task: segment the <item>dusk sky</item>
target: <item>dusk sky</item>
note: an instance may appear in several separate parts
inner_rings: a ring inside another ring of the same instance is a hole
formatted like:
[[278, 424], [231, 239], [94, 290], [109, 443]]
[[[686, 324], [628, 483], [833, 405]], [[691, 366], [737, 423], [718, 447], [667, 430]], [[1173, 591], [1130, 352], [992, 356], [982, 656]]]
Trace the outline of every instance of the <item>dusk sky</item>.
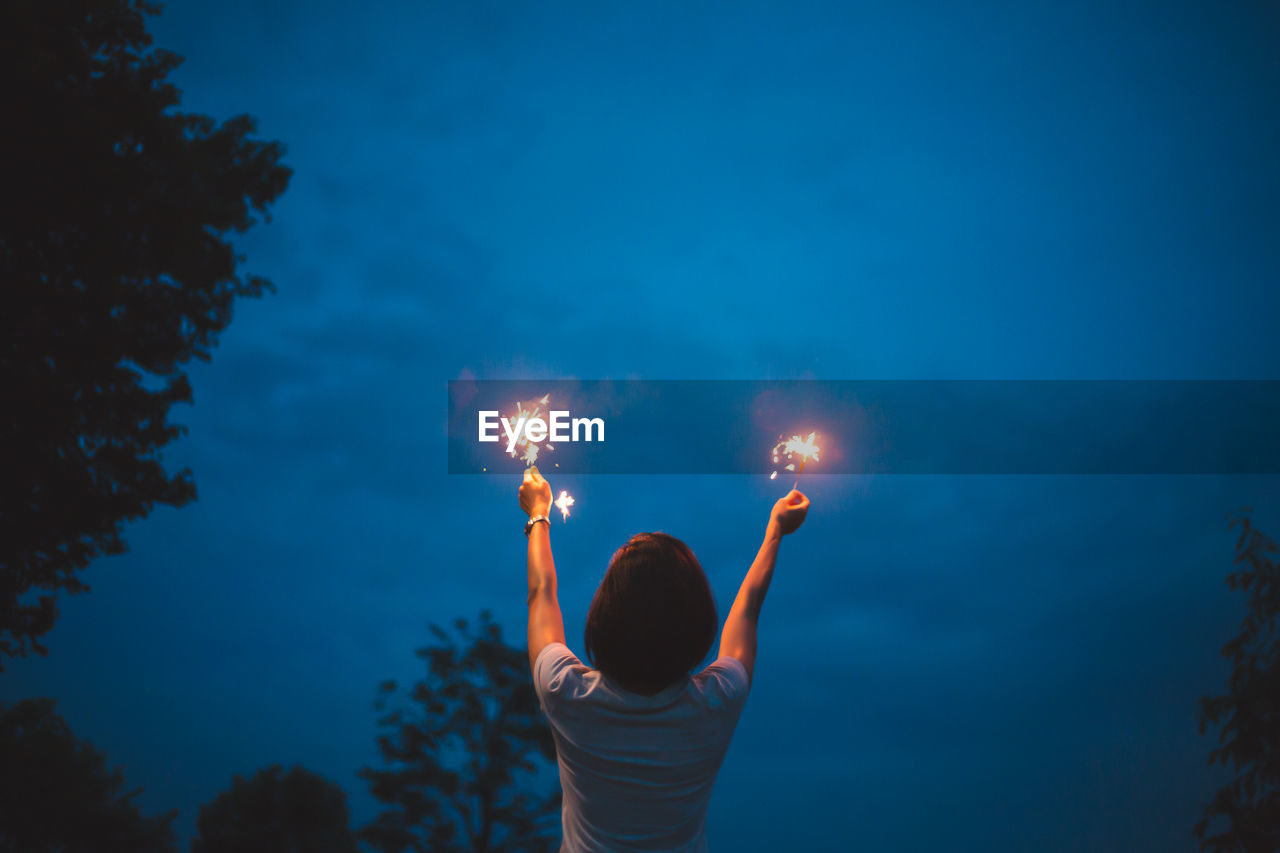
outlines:
[[[384, 679], [416, 680], [429, 626], [491, 610], [512, 642], [524, 643], [526, 581], [518, 464], [503, 478], [446, 474], [446, 392], [448, 379], [1280, 379], [1280, 7], [1273, 3], [778, 3], [186, 2], [150, 20], [157, 44], [187, 57], [174, 76], [187, 111], [258, 117], [260, 137], [284, 142], [294, 176], [271, 221], [241, 239], [246, 271], [271, 278], [279, 292], [240, 304], [210, 363], [190, 368], [195, 400], [170, 415], [190, 431], [165, 453], [169, 468], [192, 467], [200, 499], [127, 526], [128, 555], [97, 560], [81, 575], [93, 591], [61, 599], [48, 657], [5, 662], [0, 699], [52, 696], [70, 725], [122, 768], [148, 814], [176, 807], [184, 847], [202, 803], [263, 766], [301, 764], [344, 787], [357, 829], [379, 810], [356, 770], [378, 764], [375, 689]], [[1197, 697], [1222, 690], [1229, 668], [1217, 655], [1244, 615], [1244, 597], [1225, 588], [1235, 542], [1225, 515], [1251, 505], [1260, 529], [1280, 537], [1280, 477], [1220, 476], [813, 476], [808, 522], [784, 544], [762, 619], [753, 688], [713, 794], [707, 832], [712, 850], [1196, 851], [1191, 829], [1224, 773], [1205, 764], [1217, 737], [1197, 734]], [[551, 529], [569, 646], [580, 653], [586, 609], [613, 550], [638, 530], [662, 530], [685, 539], [705, 566], [724, 617], [785, 483], [749, 476], [555, 476], [547, 479], [578, 496], [573, 518]]]

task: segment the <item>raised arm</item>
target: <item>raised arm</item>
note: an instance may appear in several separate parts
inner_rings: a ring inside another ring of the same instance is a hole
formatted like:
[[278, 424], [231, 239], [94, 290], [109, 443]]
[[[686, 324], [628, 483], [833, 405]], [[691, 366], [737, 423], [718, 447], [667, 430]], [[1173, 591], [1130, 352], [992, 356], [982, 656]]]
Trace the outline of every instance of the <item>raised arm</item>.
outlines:
[[750, 681], [753, 675], [757, 643], [757, 627], [760, 612], [771, 581], [781, 539], [798, 528], [804, 520], [809, 504], [809, 499], [795, 489], [774, 504], [766, 530], [764, 541], [744, 579], [726, 620], [721, 637], [719, 655], [734, 657], [744, 665]]
[[[553, 642], [564, 642], [563, 622], [557, 596], [557, 583], [549, 536], [549, 522], [541, 521], [533, 525], [529, 533], [527, 550], [529, 618], [528, 623], [528, 651], [531, 670], [542, 648]], [[536, 467], [527, 468], [519, 493], [519, 504], [530, 518], [548, 515], [551, 508], [552, 492], [548, 482], [542, 478]]]

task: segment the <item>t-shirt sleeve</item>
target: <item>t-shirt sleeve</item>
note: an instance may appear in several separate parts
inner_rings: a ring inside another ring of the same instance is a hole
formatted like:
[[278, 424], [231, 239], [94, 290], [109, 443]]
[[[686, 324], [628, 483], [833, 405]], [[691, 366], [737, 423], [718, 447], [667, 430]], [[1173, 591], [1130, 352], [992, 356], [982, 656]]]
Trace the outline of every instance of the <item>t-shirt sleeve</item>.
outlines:
[[703, 670], [698, 676], [704, 695], [711, 709], [723, 709], [736, 717], [742, 710], [746, 702], [750, 687], [750, 681], [744, 665], [734, 657], [725, 655], [719, 658]]
[[546, 645], [539, 653], [535, 661], [534, 672], [534, 681], [535, 691], [544, 711], [549, 713], [555, 698], [565, 692], [569, 682], [577, 680], [578, 672], [575, 667], [582, 668], [581, 662], [563, 643], [553, 642]]

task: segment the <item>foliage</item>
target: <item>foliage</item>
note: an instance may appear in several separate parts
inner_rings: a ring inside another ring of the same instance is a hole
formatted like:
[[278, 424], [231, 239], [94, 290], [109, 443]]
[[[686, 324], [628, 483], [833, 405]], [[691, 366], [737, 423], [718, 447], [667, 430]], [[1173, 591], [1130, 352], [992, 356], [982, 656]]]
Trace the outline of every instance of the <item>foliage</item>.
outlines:
[[345, 793], [338, 785], [297, 765], [282, 777], [279, 764], [258, 771], [252, 778], [234, 777], [232, 787], [201, 808], [197, 823], [197, 836], [192, 842], [191, 853], [278, 853], [283, 850], [304, 853], [357, 853], [358, 849], [350, 827]]
[[13, 853], [90, 853], [106, 850], [139, 853], [177, 853], [172, 825], [176, 810], [157, 818], [143, 818], [133, 800], [142, 789], [121, 793], [126, 782], [118, 769], [108, 771], [104, 756], [87, 742], [77, 739], [63, 719], [55, 712], [53, 699], [28, 699], [11, 706], [0, 706], [0, 850]]
[[191, 388], [180, 366], [194, 357], [207, 362], [238, 296], [258, 296], [272, 287], [264, 278], [239, 276], [229, 233], [246, 231], [286, 187], [291, 171], [280, 164], [282, 145], [250, 139], [256, 124], [244, 114], [218, 124], [208, 116], [177, 112], [180, 92], [164, 79], [182, 60], [171, 52], [151, 49], [144, 14], [157, 14], [158, 7], [144, 0], [9, 0], [0, 7], [0, 71], [9, 85], [0, 153], [4, 192], [0, 208], [0, 265], [6, 290], [0, 318], [0, 383], [6, 415], [0, 426], [0, 654], [48, 653], [38, 640], [55, 623], [57, 590], [75, 594], [88, 589], [75, 575], [97, 555], [123, 553], [122, 524], [147, 515], [157, 503], [180, 507], [196, 497], [190, 470], [166, 474], [159, 450], [184, 431], [165, 421], [171, 404], [192, 401]]
[[[460, 644], [437, 625], [430, 626], [437, 643], [417, 651], [427, 666], [427, 676], [415, 685], [408, 697], [418, 706], [393, 709], [378, 721], [388, 731], [378, 739], [386, 769], [362, 769], [376, 799], [389, 806], [359, 836], [382, 853], [397, 853], [406, 849], [439, 853], [549, 853], [558, 843], [560, 788], [543, 773], [555, 759], [554, 743], [533, 689], [526, 649], [503, 643], [500, 627], [484, 611], [474, 633], [464, 618], [454, 624]], [[384, 711], [398, 689], [395, 681], [383, 682], [375, 707]], [[535, 793], [540, 779], [543, 786], [555, 788], [548, 796]]]
[[[1231, 660], [1233, 668], [1225, 695], [1201, 698], [1200, 733], [1204, 734], [1209, 723], [1220, 726], [1218, 747], [1210, 753], [1209, 764], [1217, 761], [1233, 769], [1237, 777], [1217, 791], [1194, 830], [1204, 849], [1222, 853], [1274, 853], [1280, 849], [1280, 640], [1277, 636], [1280, 611], [1280, 581], [1276, 563], [1265, 555], [1277, 552], [1277, 544], [1252, 526], [1247, 509], [1232, 519], [1230, 527], [1241, 527], [1234, 563], [1238, 568], [1227, 577], [1227, 584], [1248, 594], [1248, 612], [1241, 625], [1241, 632], [1223, 647], [1222, 656]], [[1221, 833], [1206, 837], [1211, 819], [1225, 816], [1229, 827]]]

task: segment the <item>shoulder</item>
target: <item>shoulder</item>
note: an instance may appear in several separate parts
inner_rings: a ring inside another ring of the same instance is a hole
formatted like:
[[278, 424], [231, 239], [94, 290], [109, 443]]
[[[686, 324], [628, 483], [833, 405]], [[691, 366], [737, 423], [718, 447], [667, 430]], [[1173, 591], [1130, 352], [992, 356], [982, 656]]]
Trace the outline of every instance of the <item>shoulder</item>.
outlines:
[[745, 667], [742, 662], [731, 656], [723, 655], [694, 677], [693, 682], [696, 690], [704, 696], [710, 706], [740, 711], [745, 702], [750, 689], [750, 681]]
[[567, 686], [581, 680], [582, 674], [589, 670], [562, 642], [550, 642], [538, 654], [533, 668], [534, 686], [540, 700], [545, 703], [547, 697], [565, 692]]

